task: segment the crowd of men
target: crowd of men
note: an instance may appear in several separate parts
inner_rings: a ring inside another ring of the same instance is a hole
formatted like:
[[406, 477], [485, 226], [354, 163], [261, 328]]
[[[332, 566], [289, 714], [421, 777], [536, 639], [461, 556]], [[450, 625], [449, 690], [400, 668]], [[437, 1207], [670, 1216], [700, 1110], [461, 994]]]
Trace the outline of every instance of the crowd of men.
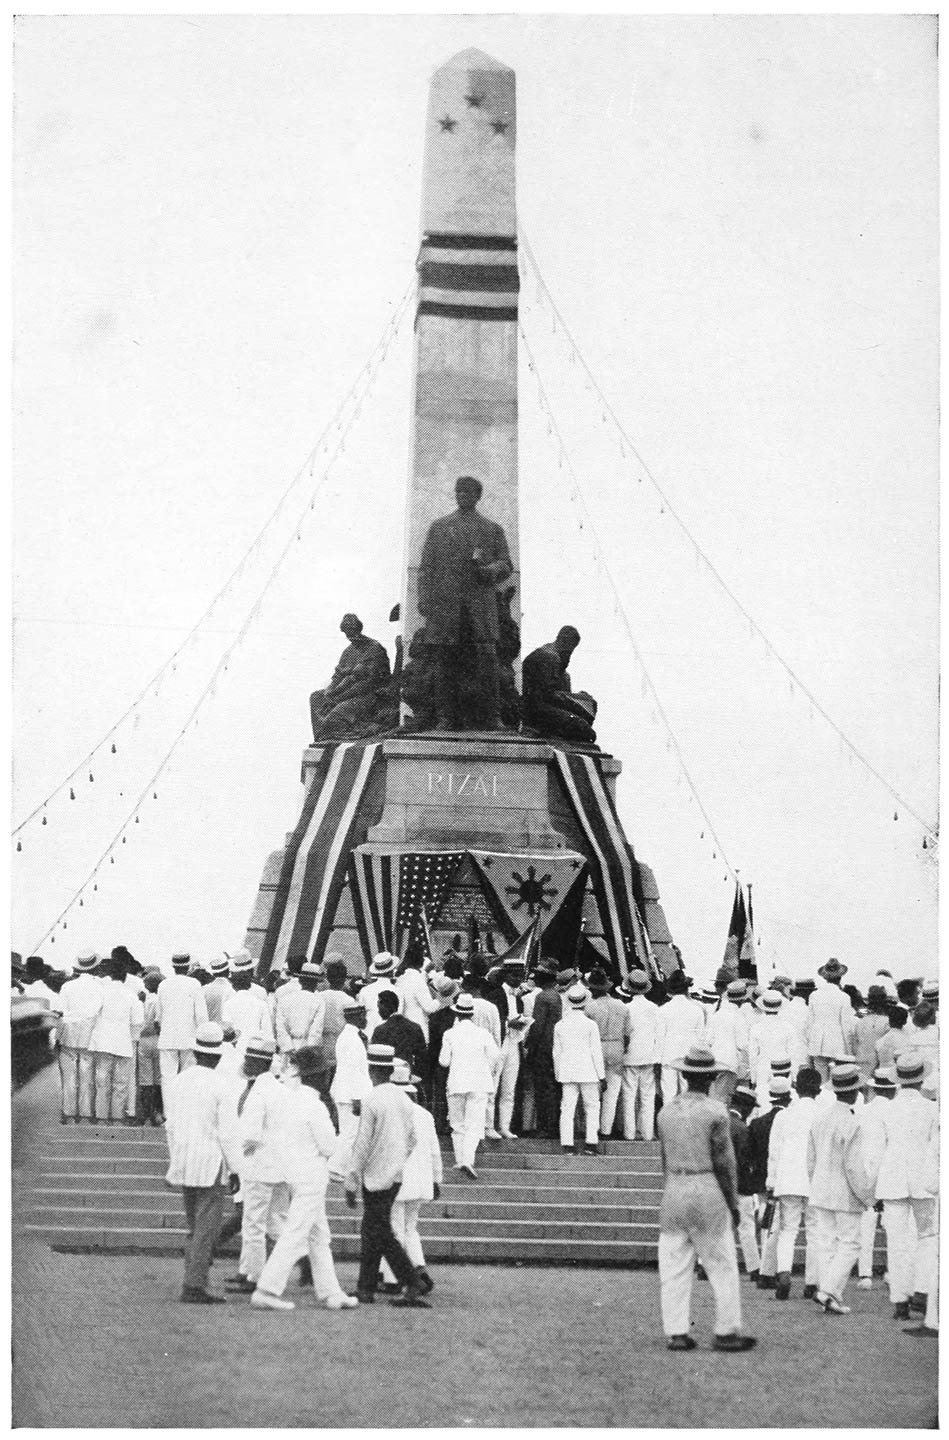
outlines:
[[[715, 1349], [745, 1350], [755, 1341], [741, 1332], [738, 1248], [749, 1281], [784, 1302], [791, 1296], [794, 1252], [803, 1226], [806, 1262], [802, 1295], [830, 1315], [846, 1315], [845, 1290], [855, 1265], [860, 1288], [872, 1286], [873, 1245], [880, 1216], [886, 1233], [889, 1291], [897, 1321], [924, 1312], [913, 1334], [937, 1334], [938, 982], [876, 975], [865, 997], [842, 983], [848, 968], [832, 958], [811, 981], [775, 976], [767, 987], [750, 984], [723, 967], [713, 988], [697, 991], [682, 971], [663, 980], [634, 970], [617, 986], [599, 964], [583, 974], [544, 958], [527, 973], [523, 961], [450, 950], [437, 961], [380, 953], [357, 980], [338, 955], [317, 963], [299, 955], [262, 986], [247, 951], [197, 967], [185, 953], [172, 957], [171, 973], [140, 965], [122, 945], [106, 956], [80, 954], [68, 979], [36, 957], [14, 962], [14, 989], [48, 1002], [56, 1018], [62, 1123], [165, 1124], [171, 1159], [168, 1181], [183, 1188], [189, 1233], [182, 1301], [220, 1303], [207, 1287], [211, 1258], [229, 1230], [241, 1229], [241, 1258], [227, 1288], [265, 1309], [293, 1309], [283, 1294], [296, 1262], [307, 1265], [316, 1296], [329, 1309], [347, 1309], [388, 1292], [398, 1305], [427, 1307], [432, 1286], [418, 1233], [419, 1208], [438, 1195], [443, 1176], [438, 1134], [450, 1133], [457, 1176], [475, 1182], [481, 1141], [535, 1134], [556, 1139], [564, 1151], [595, 1155], [610, 1137], [660, 1142], [664, 1177], [659, 1250], [663, 1324], [670, 1350], [693, 1349], [689, 1313], [693, 1276], [700, 1265], [716, 1294]], [[324, 1195], [331, 1176], [342, 1179], [349, 1204], [362, 1203], [362, 1258], [355, 1296], [344, 1294], [333, 1267]], [[223, 1221], [226, 1191], [238, 1196], [237, 1219]]]

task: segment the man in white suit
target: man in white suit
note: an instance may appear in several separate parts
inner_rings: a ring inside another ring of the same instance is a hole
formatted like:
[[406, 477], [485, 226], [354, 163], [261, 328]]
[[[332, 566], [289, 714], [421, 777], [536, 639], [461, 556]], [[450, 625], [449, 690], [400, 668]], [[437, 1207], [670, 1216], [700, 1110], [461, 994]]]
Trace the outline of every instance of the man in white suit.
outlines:
[[881, 1109], [875, 1153], [868, 1157], [877, 1199], [883, 1200], [883, 1217], [887, 1238], [889, 1283], [894, 1319], [908, 1320], [911, 1297], [922, 1309], [935, 1270], [937, 1201], [928, 1183], [927, 1159], [938, 1124], [938, 1106], [920, 1094], [926, 1065], [921, 1055], [907, 1050], [898, 1056], [896, 1072], [898, 1094]]
[[809, 1019], [807, 1045], [811, 1063], [821, 1074], [822, 1081], [826, 1086], [834, 1058], [852, 1053], [854, 1048], [856, 1015], [849, 997], [840, 987], [842, 979], [849, 968], [833, 957], [817, 971], [825, 983], [814, 990], [808, 1001]]
[[221, 1224], [226, 1181], [236, 1178], [237, 1159], [236, 1138], [230, 1116], [226, 1088], [214, 1072], [220, 1057], [223, 1033], [219, 1024], [207, 1023], [199, 1027], [194, 1038], [195, 1064], [169, 1078], [167, 1090], [166, 1133], [171, 1157], [166, 1182], [182, 1187], [189, 1234], [185, 1249], [184, 1285], [180, 1298], [184, 1304], [223, 1304], [223, 1297], [209, 1294], [207, 1285], [214, 1246]]
[[494, 1087], [494, 1072], [500, 1058], [500, 1050], [490, 1032], [474, 1022], [474, 999], [470, 994], [460, 993], [453, 1004], [454, 1024], [445, 1032], [438, 1062], [448, 1070], [446, 1090], [456, 1168], [476, 1181], [477, 1175], [474, 1167], [478, 1144], [484, 1136], [487, 1100]]
[[[287, 1180], [287, 1163], [283, 1145], [287, 1092], [270, 1067], [276, 1050], [270, 1037], [258, 1036], [247, 1041], [245, 1056], [245, 1073], [252, 1082], [248, 1092], [237, 1101], [242, 1154], [240, 1170], [243, 1201], [242, 1240], [239, 1274], [246, 1278], [243, 1285], [233, 1282], [228, 1287], [241, 1291], [255, 1288], [266, 1263], [266, 1235], [280, 1235], [289, 1206], [290, 1196]], [[265, 1073], [254, 1073], [259, 1066]]]
[[[658, 1008], [657, 1062], [661, 1064], [661, 1086], [663, 1103], [668, 1103], [685, 1088], [681, 1073], [675, 1063], [692, 1048], [704, 1046], [706, 1031], [705, 1014], [701, 1003], [688, 997], [688, 981], [682, 971], [675, 971], [666, 979], [666, 989], [669, 999]], [[652, 1139], [652, 1128], [644, 1138]]]
[[[623, 1073], [623, 1127], [625, 1139], [652, 1141], [655, 1134], [655, 1065], [660, 1056], [662, 1030], [659, 1007], [645, 996], [651, 984], [645, 971], [631, 971], [625, 984], [632, 998], [626, 1008], [628, 1020]], [[669, 1058], [677, 1060], [683, 1051]]]
[[728, 984], [718, 1009], [710, 1015], [705, 1038], [714, 1055], [718, 1072], [712, 1084], [711, 1094], [727, 1106], [739, 1081], [749, 1079], [748, 1044], [748, 1023], [743, 1006], [745, 995], [745, 982], [736, 979]]
[[58, 1056], [61, 1084], [61, 1121], [65, 1124], [71, 1120], [92, 1122], [94, 1061], [90, 1043], [94, 1024], [103, 1002], [102, 982], [93, 974], [99, 963], [99, 956], [92, 951], [79, 956], [76, 962], [77, 976], [62, 986], [58, 999], [58, 1007], [62, 1013], [58, 1034]]
[[828, 1314], [843, 1315], [850, 1313], [843, 1300], [847, 1280], [859, 1256], [861, 1216], [873, 1193], [863, 1160], [863, 1138], [854, 1110], [860, 1085], [860, 1074], [855, 1062], [833, 1066], [830, 1079], [836, 1103], [823, 1109], [815, 1107], [808, 1143], [809, 1201], [815, 1212], [814, 1230], [818, 1251], [818, 1290], [814, 1298]]
[[193, 1065], [196, 1030], [208, 1020], [206, 1004], [200, 982], [188, 974], [190, 955], [179, 953], [172, 956], [173, 975], [163, 980], [158, 989], [156, 999], [156, 1018], [160, 1028], [158, 1044], [163, 1106], [167, 1118], [168, 1112], [168, 1082], [181, 1070]]
[[144, 1021], [144, 1008], [137, 996], [124, 982], [124, 965], [119, 958], [110, 958], [103, 962], [102, 1004], [94, 1023], [89, 1046], [94, 1056], [97, 1121], [105, 1123], [120, 1123], [125, 1119], [130, 1083], [132, 1078], [135, 1037]]
[[584, 1153], [596, 1155], [598, 1151], [600, 1101], [600, 1084], [606, 1077], [599, 1028], [584, 1012], [590, 994], [582, 984], [574, 984], [565, 993], [566, 1008], [562, 1019], [554, 1026], [553, 1055], [555, 1076], [561, 1086], [560, 1139], [562, 1150], [573, 1152], [574, 1122], [578, 1098], [582, 1096], [585, 1121], [585, 1138]]
[[759, 1106], [765, 1108], [768, 1103], [768, 1088], [773, 1075], [772, 1062], [792, 1059], [796, 1043], [796, 1034], [793, 1024], [784, 1017], [784, 998], [778, 991], [770, 989], [763, 993], [758, 1004], [760, 1012], [750, 1021], [749, 1036], [749, 1065], [751, 1085], [755, 1088]]

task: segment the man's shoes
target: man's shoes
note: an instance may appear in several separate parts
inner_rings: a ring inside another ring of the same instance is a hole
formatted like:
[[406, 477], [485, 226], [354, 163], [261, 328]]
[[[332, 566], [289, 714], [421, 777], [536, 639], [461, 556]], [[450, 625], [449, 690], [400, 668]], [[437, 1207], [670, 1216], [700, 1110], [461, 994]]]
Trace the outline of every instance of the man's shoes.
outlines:
[[899, 1321], [910, 1320], [910, 1309], [908, 1301], [894, 1303], [892, 1319]]
[[811, 1298], [821, 1309], [824, 1309], [830, 1297], [826, 1293], [815, 1287], [815, 1291]]
[[397, 1298], [390, 1300], [390, 1305], [397, 1308], [432, 1308], [416, 1287], [412, 1286], [407, 1288], [404, 1294]]
[[695, 1349], [697, 1342], [690, 1336], [686, 1334], [670, 1336], [667, 1341], [667, 1349], [671, 1351], [687, 1351]]
[[241, 1274], [237, 1274], [226, 1279], [224, 1283], [227, 1290], [233, 1293], [252, 1294], [256, 1291], [257, 1287], [256, 1282]]
[[586, 1143], [583, 1148], [583, 1154], [589, 1156], [598, 1156], [599, 1154], [598, 1144]]
[[569, 1154], [571, 1155], [575, 1153], [573, 1144], [568, 1145], [562, 1144], [561, 1149], [562, 1154], [566, 1155]]
[[378, 1293], [388, 1296], [398, 1295], [402, 1293], [403, 1286], [397, 1282], [381, 1282], [377, 1288]]
[[434, 1288], [434, 1283], [427, 1271], [424, 1267], [416, 1267], [415, 1272], [415, 1285], [422, 1295], [428, 1295]]
[[817, 1285], [805, 1284], [802, 1293], [802, 1298], [806, 1300], [813, 1300], [817, 1294]]
[[519, 1138], [516, 1134], [509, 1130], [502, 1130], [500, 1132], [500, 1138], [507, 1140], [514, 1140]]
[[910, 1311], [922, 1314], [926, 1312], [928, 1298], [927, 1295], [921, 1292], [915, 1292], [908, 1300]]
[[857, 1289], [862, 1290], [872, 1290], [872, 1278], [868, 1277], [859, 1277], [857, 1284]]
[[845, 1306], [833, 1296], [828, 1296], [824, 1304], [825, 1313], [836, 1315], [845, 1315], [850, 1313], [850, 1307]]
[[61, 1115], [60, 1122], [61, 1125], [68, 1125], [74, 1122], [74, 1117], [65, 1115]]
[[493, 1129], [485, 1130], [485, 1139], [494, 1141], [502, 1139], [501, 1133]]
[[213, 1295], [202, 1288], [185, 1286], [182, 1291], [180, 1297], [181, 1303], [208, 1305], [225, 1304], [224, 1297]]
[[755, 1337], [737, 1334], [730, 1334], [726, 1335], [714, 1335], [712, 1348], [718, 1351], [731, 1352], [744, 1352], [756, 1347], [757, 1341]]
[[776, 1277], [775, 1292], [775, 1299], [779, 1301], [786, 1301], [789, 1299], [791, 1287], [791, 1278], [790, 1274], [786, 1272], [782, 1272]]
[[295, 1309], [295, 1303], [268, 1292], [255, 1288], [251, 1298], [251, 1307], [273, 1310], [286, 1311]]
[[768, 1276], [759, 1274], [757, 1281], [757, 1288], [761, 1290], [770, 1290], [776, 1288], [776, 1278], [773, 1276]]
[[357, 1289], [355, 1293], [355, 1297], [360, 1305], [370, 1305], [374, 1303], [375, 1296], [373, 1292]]
[[920, 1338], [938, 1338], [939, 1334], [939, 1330], [928, 1326], [924, 1323], [919, 1325], [904, 1327], [904, 1333]]
[[760, 1272], [757, 1270], [748, 1271], [747, 1277], [752, 1285], [757, 1285]]
[[471, 1165], [462, 1164], [462, 1165], [458, 1167], [460, 1171], [474, 1181], [478, 1181], [478, 1175]]
[[356, 1308], [360, 1302], [357, 1297], [340, 1291], [339, 1293], [331, 1296], [325, 1301], [325, 1309], [333, 1311]]

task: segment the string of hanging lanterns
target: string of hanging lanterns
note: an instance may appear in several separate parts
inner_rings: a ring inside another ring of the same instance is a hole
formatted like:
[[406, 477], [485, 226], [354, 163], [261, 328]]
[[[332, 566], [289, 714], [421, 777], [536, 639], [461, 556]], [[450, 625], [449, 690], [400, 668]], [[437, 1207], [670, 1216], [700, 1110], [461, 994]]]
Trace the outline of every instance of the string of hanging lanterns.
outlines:
[[872, 763], [828, 712], [793, 667], [789, 664], [743, 605], [720, 572], [702, 548], [648, 466], [635, 442], [629, 435], [606, 396], [562, 315], [542, 273], [526, 234], [521, 227], [519, 231], [519, 244], [529, 266], [529, 274], [524, 277], [534, 281], [535, 304], [549, 309], [552, 334], [561, 335], [568, 348], [569, 364], [580, 366], [585, 376], [586, 387], [599, 403], [602, 423], [611, 425], [618, 436], [620, 455], [625, 462], [630, 457], [635, 463], [637, 481], [647, 480], [658, 497], [660, 515], [669, 514], [692, 547], [697, 565], [708, 573], [748, 624], [750, 638], [759, 642], [767, 655], [783, 669], [789, 680], [789, 694], [793, 699], [798, 692], [808, 701], [810, 719], [817, 713], [837, 736], [850, 761], [856, 759], [868, 777], [874, 778], [895, 801], [894, 822], [898, 822], [901, 811], [917, 822], [923, 832], [922, 847], [928, 850], [936, 844], [939, 826], [928, 821]]

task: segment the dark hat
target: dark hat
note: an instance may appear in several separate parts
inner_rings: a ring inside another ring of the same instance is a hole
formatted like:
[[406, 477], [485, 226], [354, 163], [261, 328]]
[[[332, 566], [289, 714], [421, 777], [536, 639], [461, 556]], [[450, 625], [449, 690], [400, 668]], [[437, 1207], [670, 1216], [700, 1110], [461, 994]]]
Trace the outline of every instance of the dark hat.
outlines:
[[191, 958], [189, 954], [181, 952], [173, 955], [171, 961], [173, 967], [176, 971], [189, 969]]
[[558, 974], [555, 963], [544, 957], [534, 968], [534, 975], [544, 978], [556, 978]]
[[816, 982], [810, 978], [795, 980], [793, 986], [793, 994], [803, 997], [809, 996], [816, 989]]
[[898, 1056], [896, 1066], [896, 1075], [897, 1083], [901, 1086], [908, 1086], [918, 1083], [923, 1080], [925, 1071], [925, 1063], [922, 1056], [917, 1051], [906, 1051]]
[[757, 1104], [757, 1094], [751, 1087], [745, 1084], [738, 1084], [733, 1093], [733, 1099], [741, 1099], [752, 1104]]
[[304, 1046], [294, 1052], [291, 1057], [301, 1077], [305, 1077], [323, 1072], [326, 1068], [321, 1049], [315, 1046]]
[[675, 970], [665, 979], [665, 987], [668, 995], [684, 994], [688, 993], [689, 981], [684, 972], [680, 970]]
[[587, 975], [587, 983], [591, 992], [598, 995], [606, 993], [611, 988], [611, 982], [609, 976], [600, 968], [596, 967]]
[[370, 1067], [383, 1068], [391, 1070], [394, 1064], [395, 1052], [392, 1046], [380, 1044], [369, 1044], [367, 1052], [367, 1062]]
[[818, 975], [825, 979], [833, 981], [841, 979], [848, 972], [848, 967], [844, 965], [835, 957], [831, 957], [826, 964], [818, 969]]
[[565, 990], [576, 983], [579, 978], [579, 972], [574, 968], [569, 968], [556, 973], [556, 982], [558, 989]]
[[714, 1076], [721, 1073], [721, 1068], [717, 1063], [711, 1051], [702, 1047], [693, 1046], [682, 1059], [673, 1061], [672, 1066], [686, 1076]]

